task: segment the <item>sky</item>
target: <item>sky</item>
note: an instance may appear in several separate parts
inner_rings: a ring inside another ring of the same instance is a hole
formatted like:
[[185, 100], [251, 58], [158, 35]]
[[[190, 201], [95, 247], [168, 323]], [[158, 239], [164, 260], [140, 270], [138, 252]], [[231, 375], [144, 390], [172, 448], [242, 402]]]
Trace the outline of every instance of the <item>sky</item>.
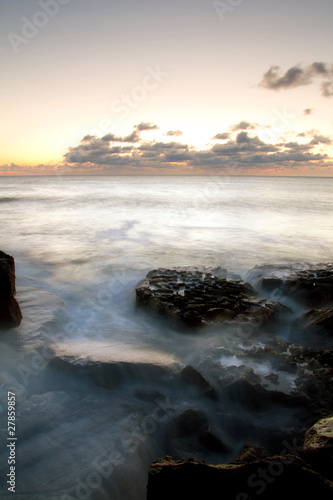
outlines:
[[15, 0], [0, 0], [0, 77], [1, 120], [0, 175], [248, 175], [333, 176], [333, 0]]

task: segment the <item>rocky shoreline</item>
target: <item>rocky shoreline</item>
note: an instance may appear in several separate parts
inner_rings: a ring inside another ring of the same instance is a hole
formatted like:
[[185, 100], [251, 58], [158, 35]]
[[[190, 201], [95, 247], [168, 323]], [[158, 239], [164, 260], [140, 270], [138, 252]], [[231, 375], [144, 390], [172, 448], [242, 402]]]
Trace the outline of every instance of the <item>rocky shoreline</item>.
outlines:
[[[140, 347], [124, 341], [75, 341], [53, 342], [32, 351], [36, 365], [28, 365], [23, 374], [30, 379], [28, 385], [15, 371], [7, 378], [20, 396], [20, 488], [25, 493], [16, 492], [18, 500], [29, 497], [39, 500], [64, 496], [77, 499], [74, 487], [88, 498], [142, 499], [147, 484], [147, 500], [221, 498], [241, 500], [295, 498], [312, 498], [314, 490], [320, 500], [333, 499], [333, 264], [322, 264], [293, 270], [286, 266], [259, 265], [242, 277], [234, 275], [221, 268], [181, 268], [152, 270], [136, 287], [136, 310], [161, 325], [161, 334], [166, 323], [178, 340], [189, 347], [202, 338], [202, 353], [183, 357], [155, 348]], [[21, 325], [22, 313], [16, 300], [14, 259], [0, 251], [0, 327], [5, 331]], [[131, 459], [136, 466], [131, 470], [134, 494], [114, 490], [113, 482], [118, 480], [126, 486], [128, 471], [125, 466]], [[101, 481], [96, 488], [84, 480], [92, 474], [92, 463]], [[30, 471], [31, 461], [38, 466], [39, 481], [32, 480]], [[116, 435], [112, 435], [108, 427], [113, 420], [118, 423]], [[68, 453], [75, 458], [75, 467], [70, 463]], [[42, 436], [43, 431], [50, 432], [45, 443]], [[73, 425], [72, 432], [68, 435], [68, 425]]]
[[[282, 414], [283, 408], [294, 408], [298, 421], [291, 432], [272, 430], [268, 433], [252, 424], [252, 435], [247, 437], [271, 448], [271, 452], [256, 444], [247, 445], [233, 461], [223, 465], [210, 465], [197, 458], [181, 458], [182, 450], [179, 455], [162, 457], [151, 465], [147, 490], [147, 500], [175, 498], [208, 499], [221, 498], [221, 486], [224, 498], [243, 500], [254, 498], [269, 499], [292, 498], [288, 493], [292, 488], [302, 498], [308, 498], [312, 487], [321, 499], [333, 498], [332, 468], [333, 464], [333, 399], [331, 390], [333, 377], [333, 265], [326, 264], [312, 269], [305, 269], [290, 275], [288, 267], [259, 266], [250, 272], [251, 284], [240, 279], [228, 278], [224, 269], [159, 269], [149, 272], [136, 289], [137, 305], [163, 320], [171, 321], [176, 328], [184, 325], [193, 331], [216, 324], [234, 326], [233, 332], [243, 344], [241, 349], [222, 350], [222, 356], [229, 366], [222, 376], [221, 366], [217, 368], [215, 381], [219, 389], [210, 384], [194, 367], [185, 367], [188, 381], [210, 392], [214, 400], [226, 401], [232, 409], [237, 404], [239, 412], [219, 417], [219, 427], [210, 427], [203, 412], [192, 408], [176, 416], [172, 432], [168, 437], [170, 443], [176, 434], [178, 440], [196, 437], [198, 443], [222, 451], [228, 446], [223, 440], [223, 432], [229, 424], [229, 433], [241, 434], [246, 426], [241, 415], [263, 413], [273, 407]], [[270, 361], [272, 372], [261, 377], [253, 371], [253, 359]], [[289, 329], [294, 344], [272, 337], [276, 324]], [[282, 457], [276, 454], [281, 443], [295, 442], [302, 443], [297, 450]], [[282, 389], [281, 379], [282, 372], [293, 379], [290, 390]], [[262, 338], [263, 346], [256, 347], [251, 344], [251, 337]], [[271, 471], [268, 475], [255, 478], [259, 471]]]

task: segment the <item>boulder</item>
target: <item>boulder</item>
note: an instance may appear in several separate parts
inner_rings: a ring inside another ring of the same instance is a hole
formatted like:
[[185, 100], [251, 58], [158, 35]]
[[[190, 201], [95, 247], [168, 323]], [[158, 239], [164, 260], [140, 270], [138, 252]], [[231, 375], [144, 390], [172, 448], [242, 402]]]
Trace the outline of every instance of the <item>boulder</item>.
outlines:
[[149, 272], [145, 278], [136, 289], [136, 302], [138, 306], [146, 307], [157, 314], [189, 327], [198, 327], [209, 324], [229, 322], [237, 319], [243, 321], [253, 321], [258, 326], [263, 325], [289, 311], [287, 307], [258, 297], [256, 292], [250, 284], [240, 280], [227, 279], [220, 270], [208, 269], [197, 270], [184, 268], [176, 268], [174, 269], [159, 269]]
[[307, 461], [324, 475], [332, 481], [333, 479], [333, 415], [331, 416], [320, 420], [316, 423], [306, 432], [304, 441], [302, 457]]
[[182, 369], [181, 374], [181, 378], [187, 383], [194, 386], [205, 396], [215, 401], [219, 400], [218, 399], [218, 395], [215, 388], [209, 382], [200, 372], [190, 365], [188, 365]]
[[220, 465], [210, 465], [204, 462], [193, 459], [186, 460], [177, 460], [169, 456], [163, 458], [153, 463], [150, 468], [147, 489], [147, 500], [182, 500], [186, 499], [197, 500], [220, 500], [221, 498], [243, 500], [252, 500], [256, 498], [263, 500], [277, 500], [293, 498], [296, 491], [298, 498], [309, 499], [309, 492], [315, 492], [316, 497], [322, 500], [331, 500], [333, 493], [333, 484], [312, 470], [308, 464], [293, 455], [286, 455], [255, 459], [247, 463], [243, 463]]
[[289, 297], [307, 307], [314, 308], [321, 308], [333, 303], [333, 267], [327, 266], [320, 269], [309, 270], [301, 271], [286, 280], [281, 288], [281, 293], [286, 296]]
[[301, 316], [297, 321], [296, 325], [301, 329], [303, 333], [307, 334], [316, 333], [331, 336], [333, 339], [333, 307], [328, 309], [320, 310], [311, 310]]
[[18, 303], [14, 297], [16, 292], [15, 283], [15, 267], [14, 258], [1, 251], [0, 252], [0, 329], [8, 329], [17, 327], [20, 325], [22, 318], [22, 314]]

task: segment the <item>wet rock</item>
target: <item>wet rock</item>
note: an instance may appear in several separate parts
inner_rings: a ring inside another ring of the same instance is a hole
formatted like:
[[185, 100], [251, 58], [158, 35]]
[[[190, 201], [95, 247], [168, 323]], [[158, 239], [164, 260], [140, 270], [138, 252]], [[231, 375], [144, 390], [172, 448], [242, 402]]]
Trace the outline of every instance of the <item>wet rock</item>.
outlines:
[[182, 369], [181, 374], [181, 378], [187, 383], [194, 386], [204, 395], [212, 400], [217, 401], [218, 399], [218, 395], [215, 388], [211, 385], [209, 381], [197, 370], [190, 365], [188, 365]]
[[258, 281], [258, 285], [257, 285], [260, 291], [266, 293], [270, 293], [279, 288], [280, 288], [283, 283], [283, 279], [272, 276], [262, 276]]
[[302, 457], [307, 461], [315, 468], [332, 481], [333, 479], [333, 415], [327, 418], [321, 419], [306, 432], [304, 441]]
[[320, 310], [312, 310], [308, 312], [301, 316], [297, 321], [296, 326], [301, 329], [304, 334], [309, 334], [316, 333], [331, 336], [333, 339], [333, 307], [328, 309]]
[[173, 426], [176, 432], [181, 435], [188, 435], [199, 431], [203, 426], [207, 426], [207, 418], [204, 412], [200, 410], [192, 408], [188, 408], [175, 415], [172, 419], [171, 426]]
[[15, 282], [15, 267], [14, 258], [1, 251], [0, 252], [0, 329], [8, 329], [17, 327], [20, 325], [22, 318], [22, 314], [18, 303], [14, 297], [16, 293]]
[[199, 441], [206, 449], [217, 452], [225, 452], [229, 451], [229, 447], [223, 442], [221, 437], [217, 429], [210, 426], [203, 430], [199, 436]]
[[230, 384], [223, 389], [223, 396], [229, 399], [234, 402], [238, 403], [244, 407], [249, 410], [257, 410], [262, 409], [266, 407], [271, 403], [272, 399], [269, 392], [259, 384], [252, 384], [245, 378], [241, 377]]
[[[291, 492], [297, 491], [297, 498], [309, 498], [309, 492], [315, 492], [315, 496], [323, 500], [331, 500], [333, 493], [333, 485], [311, 469], [309, 465], [293, 455], [287, 455], [283, 457], [273, 456], [247, 463], [220, 465], [210, 465], [204, 462], [193, 459], [186, 460], [177, 460], [169, 456], [163, 458], [153, 463], [150, 468], [147, 489], [147, 500], [183, 500], [187, 498], [194, 500], [219, 500], [224, 497], [240, 500], [249, 500], [257, 497], [263, 500], [281, 500], [281, 498], [291, 498]], [[266, 481], [262, 478], [265, 473]]]
[[242, 447], [239, 453], [236, 458], [231, 462], [234, 464], [246, 464], [251, 463], [255, 461], [264, 460], [268, 458], [270, 454], [267, 450], [258, 444], [252, 442], [248, 442]]
[[317, 308], [325, 307], [333, 302], [333, 268], [327, 267], [326, 268], [302, 271], [286, 280], [281, 289], [281, 293], [306, 306], [306, 307]]
[[101, 387], [114, 388], [125, 382], [149, 382], [156, 379], [167, 382], [175, 378], [178, 367], [176, 358], [163, 352], [151, 350], [114, 342], [69, 342], [54, 344], [49, 347], [54, 355], [49, 365], [53, 370], [64, 372], [79, 377], [85, 377], [92, 380]]
[[254, 321], [258, 327], [263, 325], [287, 312], [288, 308], [279, 304], [257, 297], [257, 293], [250, 284], [240, 280], [226, 279], [221, 271], [202, 269], [201, 271], [186, 268], [182, 269], [159, 269], [149, 272], [146, 277], [139, 285], [136, 290], [136, 299], [137, 305], [146, 307], [158, 314], [191, 327], [199, 327], [207, 324], [228, 322], [238, 319], [245, 321]]

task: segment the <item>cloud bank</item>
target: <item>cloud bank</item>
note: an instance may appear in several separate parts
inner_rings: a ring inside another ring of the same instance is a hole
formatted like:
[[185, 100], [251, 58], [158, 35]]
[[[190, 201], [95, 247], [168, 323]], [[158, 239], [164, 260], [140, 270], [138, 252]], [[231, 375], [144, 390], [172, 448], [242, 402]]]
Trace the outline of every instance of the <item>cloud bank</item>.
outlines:
[[[108, 134], [101, 138], [90, 136], [85, 136], [77, 146], [70, 147], [64, 158], [66, 165], [73, 170], [112, 173], [141, 173], [150, 174], [167, 173], [200, 174], [209, 173], [237, 175], [254, 172], [261, 173], [267, 171], [274, 172], [295, 171], [299, 168], [304, 168], [332, 166], [332, 162], [324, 148], [332, 143], [331, 138], [321, 135], [315, 131], [310, 131], [302, 136], [309, 141], [304, 144], [281, 140], [277, 144], [266, 143], [253, 133], [254, 125], [249, 122], [243, 121], [229, 128], [235, 133], [228, 132], [220, 133], [214, 136], [215, 143], [209, 145], [207, 149], [199, 150], [188, 144], [172, 140], [168, 142], [156, 141], [148, 141], [143, 138], [137, 129], [128, 136], [118, 137]], [[167, 133], [163, 135], [173, 136], [178, 134]]]

